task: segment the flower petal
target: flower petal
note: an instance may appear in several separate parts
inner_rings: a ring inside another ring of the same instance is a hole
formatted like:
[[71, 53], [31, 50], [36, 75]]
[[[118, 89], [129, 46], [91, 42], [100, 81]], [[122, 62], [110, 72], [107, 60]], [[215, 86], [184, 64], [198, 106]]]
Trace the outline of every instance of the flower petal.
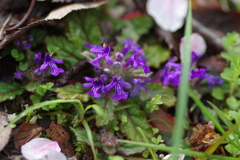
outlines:
[[40, 159], [46, 156], [49, 152], [53, 150], [57, 152], [60, 152], [61, 150], [57, 142], [55, 141], [50, 140], [45, 138], [35, 138], [25, 144], [21, 147], [21, 151], [23, 155], [26, 159]]
[[184, 19], [187, 14], [187, 7], [188, 5], [187, 0], [148, 0], [147, 3], [146, 9], [147, 9], [148, 14], [152, 16], [157, 24], [163, 29], [167, 31], [175, 32], [177, 30], [182, 27], [184, 20]]
[[[206, 43], [204, 39], [201, 35], [197, 33], [193, 33], [190, 38], [191, 44], [191, 51], [193, 51], [197, 54], [200, 54], [201, 55], [205, 53], [206, 51], [206, 47], [207, 49]], [[180, 56], [182, 61], [183, 61], [184, 53], [185, 38], [184, 36], [181, 40], [180, 45]]]

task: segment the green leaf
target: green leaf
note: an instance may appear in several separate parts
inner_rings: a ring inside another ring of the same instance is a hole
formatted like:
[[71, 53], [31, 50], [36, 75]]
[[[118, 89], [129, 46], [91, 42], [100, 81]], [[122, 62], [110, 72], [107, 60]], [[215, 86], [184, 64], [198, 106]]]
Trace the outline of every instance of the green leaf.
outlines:
[[[231, 144], [227, 144], [225, 147], [226, 150], [231, 154], [232, 154], [233, 157], [235, 157], [239, 155], [240, 155], [240, 151], [233, 145]], [[239, 143], [240, 143], [240, 142], [238, 139]]]
[[63, 37], [53, 37], [48, 36], [45, 40], [48, 46], [46, 47], [50, 50], [57, 50], [56, 53], [57, 54], [53, 54], [54, 58], [60, 59], [64, 61], [64, 65], [68, 67], [69, 68], [74, 65], [76, 65], [79, 61], [83, 59], [83, 57], [79, 54], [81, 51], [81, 49], [73, 43], [65, 38]]
[[[70, 128], [71, 130], [75, 135], [77, 139], [77, 141], [83, 142], [88, 144], [89, 146], [90, 144], [87, 134], [85, 130], [75, 129], [71, 127]], [[100, 147], [102, 146], [100, 142], [100, 136], [96, 134], [93, 132], [91, 132], [92, 136], [92, 140], [94, 141], [94, 145]]]
[[131, 21], [135, 29], [137, 34], [141, 36], [142, 35], [148, 33], [150, 29], [153, 25], [153, 21], [151, 17], [147, 15], [143, 15], [135, 18]]
[[90, 97], [90, 95], [88, 94], [82, 94], [87, 90], [89, 89], [84, 87], [83, 88], [82, 84], [78, 83], [73, 84], [75, 85], [68, 85], [61, 88], [57, 88], [56, 90], [58, 94], [57, 95], [58, 98], [61, 99], [78, 99], [83, 102], [88, 102]]
[[212, 92], [212, 96], [218, 100], [223, 100], [224, 98], [224, 94], [222, 89], [220, 88], [214, 88]]
[[[109, 122], [114, 120], [114, 112], [115, 108], [118, 104], [120, 102], [116, 102], [111, 98], [110, 97], [107, 101], [106, 98], [107, 97], [100, 97], [102, 98], [93, 99], [94, 103], [95, 103], [100, 106], [101, 106], [104, 112], [104, 115], [102, 116], [98, 116], [97, 114], [96, 119], [96, 125], [99, 126], [104, 126], [108, 124]], [[111, 96], [110, 94], [109, 96]]]
[[139, 106], [134, 106], [136, 107], [132, 107], [125, 110], [123, 110], [116, 112], [118, 118], [120, 121], [122, 116], [124, 116], [128, 118], [127, 122], [123, 122], [122, 120], [120, 127], [120, 131], [124, 134], [126, 134], [128, 138], [134, 141], [143, 141], [138, 129], [137, 129], [138, 127], [142, 129], [143, 132], [146, 136], [149, 141], [153, 136], [153, 132], [152, 129], [149, 124], [146, 118], [146, 114], [140, 110]]
[[28, 69], [30, 65], [28, 60], [24, 59], [25, 60], [20, 61], [19, 65], [19, 69], [22, 71], [24, 71]]
[[232, 96], [233, 97], [228, 97], [226, 100], [226, 102], [230, 108], [231, 110], [235, 110], [239, 107], [239, 103], [236, 98]]
[[32, 99], [33, 104], [36, 104], [40, 102], [42, 98], [42, 96], [34, 94], [30, 96], [31, 101]]
[[90, 52], [89, 51], [86, 51], [79, 53], [88, 60], [89, 60], [89, 61], [94, 59], [96, 56]]
[[161, 100], [161, 96], [159, 95], [157, 95], [153, 97], [152, 98], [151, 100], [147, 102], [146, 108], [149, 109], [150, 114], [151, 113], [156, 110], [159, 110], [159, 106], [157, 106], [163, 103]]
[[11, 52], [12, 57], [16, 59], [17, 57], [18, 59], [19, 54], [17, 49], [12, 49]]
[[146, 147], [139, 146], [134, 144], [130, 144], [121, 142], [118, 147], [118, 151], [124, 152], [122, 153], [127, 156], [134, 154], [143, 152], [146, 148]]
[[52, 45], [54, 46], [50, 45], [48, 46], [47, 47], [48, 52], [56, 52], [60, 50], [60, 48], [56, 46]]
[[82, 10], [77, 12], [73, 12], [68, 15], [65, 19], [66, 19], [66, 23], [68, 24], [69, 32], [66, 34], [69, 40], [75, 44], [81, 50], [85, 50], [86, 48], [84, 45], [84, 43], [90, 43], [95, 45], [99, 44], [100, 45], [102, 40], [101, 29], [100, 31], [99, 20], [99, 14], [97, 9], [90, 9], [86, 10]]
[[147, 82], [146, 87], [149, 90], [146, 92], [141, 92], [140, 97], [141, 100], [144, 101], [150, 100], [152, 98], [157, 95], [161, 95], [161, 100], [163, 103], [165, 105], [169, 107], [172, 106], [174, 106], [176, 102], [176, 97], [174, 96], [174, 92], [171, 88], [164, 86], [161, 85], [163, 84], [148, 83]]
[[159, 68], [161, 63], [162, 63], [168, 60], [170, 56], [170, 54], [169, 50], [158, 45], [144, 45], [143, 49], [145, 53], [145, 56], [147, 60], [147, 65], [155, 68]]
[[25, 86], [25, 87], [27, 91], [32, 92], [36, 90], [36, 89], [40, 84], [40, 82], [31, 82], [29, 83]]
[[8, 83], [0, 82], [0, 102], [4, 101], [10, 99], [8, 100], [13, 100], [16, 96], [17, 95], [21, 95], [24, 91], [24, 89], [22, 85], [15, 82], [10, 84]]
[[220, 74], [221, 78], [222, 78], [229, 81], [234, 81], [235, 80], [233, 76], [232, 70], [229, 68], [225, 68], [223, 72], [223, 73]]
[[124, 160], [124, 158], [120, 156], [108, 156], [108, 160]]

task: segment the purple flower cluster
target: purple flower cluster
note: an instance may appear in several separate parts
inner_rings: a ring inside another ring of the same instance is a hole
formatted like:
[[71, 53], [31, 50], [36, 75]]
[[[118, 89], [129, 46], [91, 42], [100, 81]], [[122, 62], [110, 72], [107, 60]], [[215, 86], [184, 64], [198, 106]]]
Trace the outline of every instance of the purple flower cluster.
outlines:
[[[139, 91], [147, 91], [145, 84], [150, 81], [150, 78], [145, 78], [133, 77], [132, 84], [136, 86], [134, 88], [130, 93], [125, 90], [132, 88], [132, 85], [124, 80], [125, 75], [131, 75], [130, 71], [132, 66], [133, 69], [137, 69], [138, 67], [142, 68], [145, 74], [150, 73], [150, 69], [147, 65], [144, 56], [144, 52], [138, 44], [133, 44], [134, 38], [130, 38], [127, 40], [123, 40], [124, 46], [121, 53], [119, 52], [115, 54], [111, 55], [111, 49], [104, 39], [102, 46], [87, 44], [84, 45], [89, 48], [90, 48], [90, 52], [97, 55], [94, 59], [89, 61], [95, 68], [96, 73], [103, 74], [102, 76], [93, 78], [85, 77], [85, 80], [90, 83], [84, 83], [83, 86], [85, 87], [92, 88], [87, 93], [91, 95], [96, 98], [101, 97], [101, 93], [106, 94], [113, 90], [114, 92], [112, 99], [115, 101], [124, 100], [129, 97], [133, 97], [137, 95]], [[124, 58], [125, 56], [132, 49], [133, 53], [125, 62]], [[101, 63], [101, 59], [105, 59], [105, 63]]]
[[[59, 68], [58, 67], [56, 64], [63, 64], [64, 62], [60, 59], [56, 59], [52, 58], [50, 53], [46, 53], [48, 54], [45, 54], [44, 61], [42, 65], [34, 72], [38, 73], [41, 72], [45, 70], [49, 67], [50, 67], [51, 71], [51, 75], [56, 76], [60, 73], [63, 73], [64, 71], [63, 69]], [[41, 61], [41, 53], [36, 53], [34, 59], [35, 57], [35, 62], [38, 63]]]
[[[160, 79], [164, 86], [166, 86], [170, 84], [171, 81], [175, 87], [180, 85], [180, 78], [182, 71], [182, 64], [174, 63], [177, 61], [177, 57], [172, 57], [174, 58], [169, 59], [165, 66], [164, 70], [163, 68], [161, 79]], [[214, 87], [215, 83], [219, 84], [219, 85], [223, 83], [223, 81], [221, 78], [214, 76], [209, 73], [207, 73], [207, 70], [203, 68], [194, 68], [190, 71], [189, 76], [189, 80], [191, 80], [197, 78], [198, 78], [198, 82], [205, 80], [207, 80], [207, 81], [210, 86], [210, 87]], [[191, 66], [194, 64], [201, 55], [202, 54], [198, 54], [193, 51], [191, 52], [192, 56], [191, 61]]]

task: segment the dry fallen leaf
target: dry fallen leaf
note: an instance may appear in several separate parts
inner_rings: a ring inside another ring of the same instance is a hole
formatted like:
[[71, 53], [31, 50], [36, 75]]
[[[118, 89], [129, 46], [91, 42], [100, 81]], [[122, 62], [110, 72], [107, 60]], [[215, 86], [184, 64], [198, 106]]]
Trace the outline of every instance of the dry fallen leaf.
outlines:
[[66, 16], [69, 13], [73, 11], [84, 9], [96, 8], [108, 2], [110, 0], [102, 0], [102, 1], [83, 3], [78, 3], [67, 5], [64, 6], [54, 10], [51, 12], [50, 12], [48, 16], [42, 20], [39, 20], [31, 23], [21, 28], [18, 28], [18, 29], [15, 33], [7, 35], [5, 35], [3, 39], [0, 42], [0, 49], [4, 48], [7, 44], [11, 43], [11, 42], [29, 29], [37, 25], [45, 23], [52, 20], [59, 20]]
[[69, 134], [63, 129], [62, 125], [58, 124], [56, 124], [53, 122], [52, 122], [49, 127], [50, 128], [46, 130], [47, 134], [51, 137], [52, 140], [57, 141], [63, 153], [68, 156], [73, 156], [74, 154], [73, 149], [69, 142], [68, 141], [70, 138]]
[[44, 129], [36, 124], [31, 124], [27, 122], [23, 123], [20, 127], [19, 130], [14, 136], [14, 142], [15, 148], [19, 150], [21, 147], [23, 145], [30, 140], [34, 138], [40, 137], [40, 132], [44, 130]]
[[12, 132], [12, 129], [9, 125], [7, 128], [3, 128], [8, 125], [8, 121], [9, 121], [8, 117], [11, 116], [15, 116], [15, 114], [8, 114], [4, 112], [0, 112], [0, 143], [1, 141], [0, 146], [0, 151], [2, 151], [4, 147], [5, 147], [9, 140], [11, 132]]

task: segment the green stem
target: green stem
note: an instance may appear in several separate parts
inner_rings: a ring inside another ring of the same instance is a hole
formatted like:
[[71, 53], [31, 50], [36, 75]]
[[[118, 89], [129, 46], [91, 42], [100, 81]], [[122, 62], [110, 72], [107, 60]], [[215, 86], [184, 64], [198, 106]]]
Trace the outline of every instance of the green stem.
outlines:
[[97, 160], [95, 149], [93, 140], [91, 130], [86, 120], [84, 120], [86, 119], [82, 120], [82, 123], [86, 131], [90, 145], [94, 156], [94, 160]]
[[[140, 127], [137, 127], [137, 128], [144, 139], [144, 141], [148, 144], [149, 143], [145, 135]], [[154, 153], [153, 152], [151, 148], [148, 148], [148, 149], [151, 154], [153, 159], [156, 160], [158, 159], [156, 158]]]
[[173, 155], [172, 160], [176, 160], [178, 156], [177, 156], [181, 142], [182, 136], [183, 138], [184, 128], [183, 126], [184, 122], [186, 113], [186, 109], [188, 102], [189, 79], [190, 63], [191, 58], [190, 49], [191, 44], [190, 40], [190, 36], [192, 32], [192, 19], [191, 4], [191, 0], [189, 0], [188, 12], [186, 24], [185, 33], [185, 37], [186, 39], [184, 49], [184, 56], [182, 72], [180, 81], [180, 85], [178, 91], [178, 99], [176, 109], [176, 120], [174, 126], [173, 134], [172, 136], [173, 142], [172, 140], [173, 151]]
[[[239, 160], [239, 158], [234, 158], [225, 156], [215, 155], [211, 155], [200, 152], [192, 151], [188, 149], [178, 149], [177, 152], [178, 153], [184, 154], [188, 156], [195, 157], [206, 158], [210, 159], [227, 160]], [[121, 143], [125, 143], [132, 144], [139, 146], [141, 146], [154, 149], [159, 150], [166, 152], [172, 153], [173, 151], [173, 147], [171, 147], [160, 145], [151, 144], [147, 143], [131, 141], [125, 140], [119, 140], [121, 139], [117, 140]]]
[[54, 100], [42, 102], [34, 105], [30, 107], [29, 107], [23, 111], [19, 114], [18, 113], [17, 117], [12, 120], [8, 125], [9, 126], [11, 126], [22, 118], [26, 116], [29, 112], [42, 108], [43, 106], [50, 105], [58, 103], [71, 103], [75, 106], [79, 113], [81, 121], [84, 117], [84, 109], [81, 102], [78, 100], [63, 100], [59, 99], [61, 100]]

